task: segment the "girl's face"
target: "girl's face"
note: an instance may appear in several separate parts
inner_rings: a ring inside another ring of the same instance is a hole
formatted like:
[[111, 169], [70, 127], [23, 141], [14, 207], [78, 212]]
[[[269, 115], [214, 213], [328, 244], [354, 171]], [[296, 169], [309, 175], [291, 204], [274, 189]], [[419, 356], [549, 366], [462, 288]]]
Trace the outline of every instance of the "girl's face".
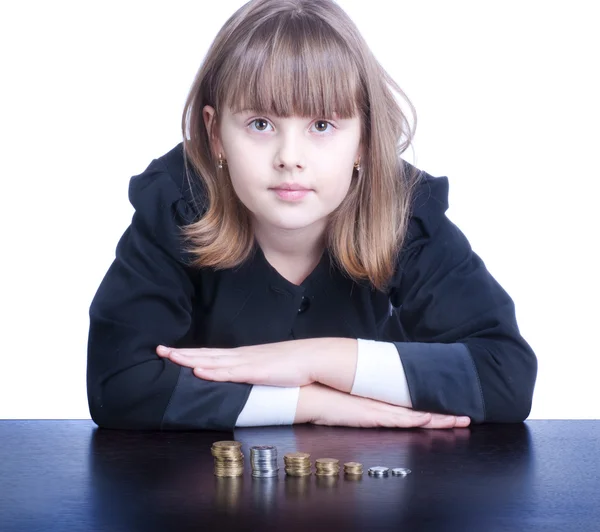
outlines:
[[[338, 207], [348, 192], [353, 172], [353, 166], [360, 154], [361, 118], [341, 119], [334, 115], [330, 120], [318, 117], [306, 118], [295, 116], [287, 118], [258, 114], [250, 110], [235, 114], [225, 107], [215, 148], [226, 161], [234, 189], [239, 198], [252, 214], [255, 223], [266, 229], [275, 227], [290, 230], [325, 226], [328, 215]], [[286, 184], [297, 185], [310, 189], [300, 197], [287, 197], [276, 189]], [[206, 105], [203, 111], [205, 123], [209, 132], [214, 120], [214, 108]]]

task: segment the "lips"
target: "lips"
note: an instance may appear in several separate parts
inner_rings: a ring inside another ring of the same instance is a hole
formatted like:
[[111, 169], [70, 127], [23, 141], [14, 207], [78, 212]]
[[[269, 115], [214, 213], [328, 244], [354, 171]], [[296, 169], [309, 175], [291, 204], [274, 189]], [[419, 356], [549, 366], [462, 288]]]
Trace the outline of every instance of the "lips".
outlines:
[[282, 184], [272, 188], [274, 189], [272, 190], [278, 190], [297, 191], [307, 191], [311, 190], [310, 188], [297, 184]]
[[308, 191], [312, 189], [298, 187], [294, 188], [281, 187], [277, 187], [272, 190], [291, 191]]
[[274, 188], [273, 191], [280, 199], [288, 201], [298, 201], [310, 194], [311, 190], [309, 189], [299, 189], [294, 190], [288, 189]]

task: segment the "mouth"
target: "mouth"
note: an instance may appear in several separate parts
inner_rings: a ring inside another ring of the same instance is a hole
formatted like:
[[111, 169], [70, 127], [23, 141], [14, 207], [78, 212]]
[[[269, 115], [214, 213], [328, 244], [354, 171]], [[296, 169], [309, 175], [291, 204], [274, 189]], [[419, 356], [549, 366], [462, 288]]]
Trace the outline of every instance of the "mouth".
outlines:
[[272, 190], [278, 190], [297, 191], [309, 191], [313, 189], [310, 189], [310, 188], [295, 184], [283, 184], [276, 187], [272, 187]]
[[312, 189], [300, 188], [296, 189], [282, 188], [271, 188], [272, 191], [281, 199], [289, 201], [294, 201], [302, 199], [312, 192]]

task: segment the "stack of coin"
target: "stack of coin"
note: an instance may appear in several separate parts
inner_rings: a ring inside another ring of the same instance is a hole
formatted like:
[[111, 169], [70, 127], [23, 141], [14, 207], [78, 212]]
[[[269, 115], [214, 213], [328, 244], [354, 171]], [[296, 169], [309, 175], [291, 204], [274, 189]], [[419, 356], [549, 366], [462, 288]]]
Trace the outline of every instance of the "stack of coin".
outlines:
[[406, 476], [411, 473], [411, 470], [407, 468], [392, 468], [392, 475], [395, 476]]
[[310, 454], [302, 452], [292, 452], [284, 455], [285, 471], [287, 475], [299, 477], [310, 475], [311, 471]]
[[388, 477], [389, 468], [381, 466], [377, 466], [369, 468], [368, 473], [371, 476], [380, 478], [383, 477]]
[[320, 458], [315, 461], [316, 469], [316, 475], [321, 476], [335, 476], [339, 474], [339, 460], [332, 458]]
[[363, 466], [361, 463], [355, 462], [348, 462], [344, 464], [344, 470], [345, 474], [353, 476], [358, 476], [363, 474]]
[[215, 463], [214, 474], [219, 477], [235, 477], [243, 475], [243, 454], [241, 450], [242, 443], [235, 441], [219, 441], [212, 444], [211, 453], [215, 459]]
[[278, 476], [277, 451], [276, 447], [271, 445], [258, 445], [250, 448], [251, 454], [252, 477], [259, 478], [274, 477]]

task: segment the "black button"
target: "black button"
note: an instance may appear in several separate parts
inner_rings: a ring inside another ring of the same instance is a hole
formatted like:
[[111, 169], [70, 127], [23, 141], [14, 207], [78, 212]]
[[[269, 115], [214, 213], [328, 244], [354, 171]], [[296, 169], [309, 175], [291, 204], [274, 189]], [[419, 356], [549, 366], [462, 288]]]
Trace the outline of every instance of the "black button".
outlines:
[[300, 305], [300, 309], [299, 307], [298, 312], [299, 314], [305, 312], [310, 306], [310, 300], [308, 297], [304, 296], [303, 295]]

